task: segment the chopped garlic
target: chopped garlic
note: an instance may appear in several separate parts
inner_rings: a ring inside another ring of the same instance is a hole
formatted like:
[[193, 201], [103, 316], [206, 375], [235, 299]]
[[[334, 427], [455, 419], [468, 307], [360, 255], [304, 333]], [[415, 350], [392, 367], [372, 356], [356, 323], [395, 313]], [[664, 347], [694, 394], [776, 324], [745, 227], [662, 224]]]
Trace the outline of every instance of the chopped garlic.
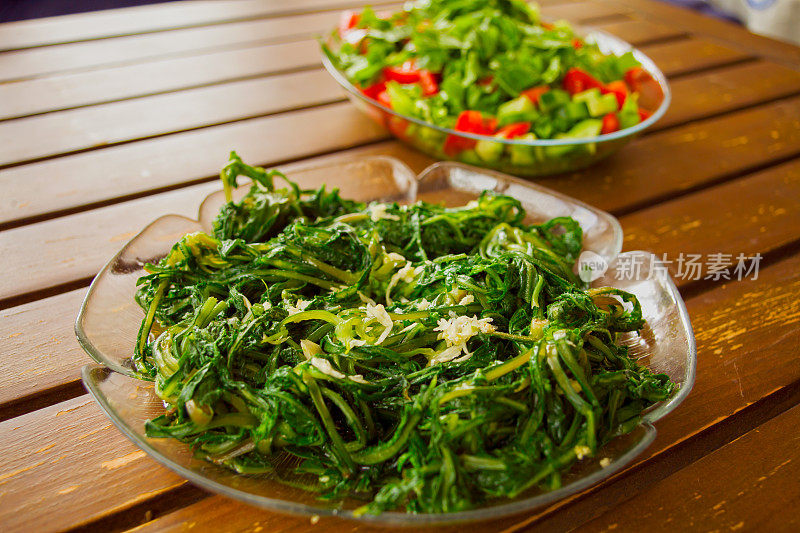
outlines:
[[387, 287], [385, 296], [387, 305], [392, 305], [391, 292], [399, 281], [403, 281], [406, 283], [412, 283], [415, 279], [416, 276], [423, 272], [425, 266], [421, 265], [414, 267], [409, 263], [405, 263], [407, 264], [392, 276]]
[[433, 330], [441, 332], [437, 338], [445, 340], [448, 346], [464, 344], [479, 332], [488, 333], [495, 331], [495, 327], [490, 324], [492, 318], [487, 318], [479, 319], [475, 316], [470, 317], [464, 316], [457, 316], [450, 319], [439, 319], [438, 326]]
[[377, 345], [381, 344], [389, 335], [393, 327], [393, 322], [382, 304], [373, 305], [371, 304], [367, 304], [366, 309], [366, 317], [369, 319], [374, 319], [384, 326], [384, 330], [375, 343]]
[[[438, 354], [429, 361], [428, 366], [432, 366], [438, 364], [455, 360], [462, 352], [462, 350], [466, 350], [466, 344], [459, 344], [447, 348]], [[467, 358], [472, 354], [467, 352]], [[460, 357], [459, 360], [463, 360]]]
[[307, 360], [309, 360], [322, 353], [323, 351], [320, 345], [312, 341], [305, 339], [300, 340], [300, 345], [303, 353]]
[[382, 203], [373, 203], [368, 206], [368, 208], [372, 222], [377, 222], [382, 219], [395, 220], [400, 220], [399, 216], [387, 213], [388, 204]]
[[331, 363], [327, 359], [316, 357], [312, 357], [310, 360], [311, 364], [321, 372], [324, 374], [334, 378], [340, 379], [344, 379], [347, 377], [342, 373], [332, 367]]
[[612, 462], [611, 459], [606, 457], [607, 458], [602, 458], [599, 463], [602, 468], [606, 468], [606, 467], [610, 466], [611, 462]]
[[405, 257], [398, 253], [394, 252], [389, 252], [391, 253], [386, 254], [387, 258], [395, 262], [401, 262], [405, 263], [408, 261]]
[[420, 300], [417, 306], [419, 310], [425, 310], [429, 309], [432, 305], [433, 304], [426, 299], [424, 298]]
[[472, 294], [468, 294], [465, 296], [460, 300], [458, 305], [468, 305], [474, 302], [474, 297]]
[[298, 299], [294, 305], [290, 304], [287, 304], [287, 309], [290, 316], [301, 312], [305, 310], [312, 302], [311, 300], [306, 300]]
[[574, 451], [578, 460], [582, 460], [585, 457], [591, 455], [591, 450], [588, 446], [582, 445], [578, 445], [574, 447]]
[[370, 382], [369, 382], [363, 378], [363, 376], [359, 374], [354, 374], [356, 375], [347, 375], [348, 379], [357, 383], [366, 384], [370, 384]]

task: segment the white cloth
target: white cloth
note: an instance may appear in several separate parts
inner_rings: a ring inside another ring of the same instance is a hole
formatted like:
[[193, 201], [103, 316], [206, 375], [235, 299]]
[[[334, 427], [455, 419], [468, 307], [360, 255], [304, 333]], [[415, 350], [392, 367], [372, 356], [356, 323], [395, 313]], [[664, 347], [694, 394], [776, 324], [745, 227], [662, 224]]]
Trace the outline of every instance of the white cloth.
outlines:
[[740, 19], [747, 27], [752, 32], [794, 43], [800, 45], [800, 0], [707, 0], [713, 5], [724, 11], [733, 15]]

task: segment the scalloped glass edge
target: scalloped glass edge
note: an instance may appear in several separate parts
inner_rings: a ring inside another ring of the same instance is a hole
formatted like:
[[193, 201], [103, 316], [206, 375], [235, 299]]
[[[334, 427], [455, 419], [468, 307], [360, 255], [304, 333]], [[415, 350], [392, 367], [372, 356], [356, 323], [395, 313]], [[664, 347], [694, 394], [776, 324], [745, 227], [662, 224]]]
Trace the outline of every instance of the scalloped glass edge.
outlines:
[[[506, 145], [542, 146], [563, 146], [606, 142], [634, 136], [648, 128], [660, 119], [666, 112], [671, 102], [672, 96], [670, 87], [666, 77], [652, 59], [631, 44], [613, 35], [598, 29], [593, 29], [586, 35], [586, 39], [597, 44], [603, 53], [612, 53], [616, 55], [630, 51], [646, 71], [652, 75], [662, 89], [664, 97], [661, 103], [651, 116], [634, 126], [608, 134], [584, 138], [524, 140], [489, 137], [493, 142]], [[477, 140], [486, 140], [487, 136], [458, 131], [436, 125], [420, 119], [399, 113], [366, 96], [353, 85], [340, 70], [333, 65], [327, 55], [322, 52], [321, 60], [326, 70], [349, 95], [389, 115], [450, 135]]]
[[[555, 491], [541, 493], [531, 497], [507, 503], [496, 504], [468, 511], [444, 514], [415, 514], [388, 512], [378, 515], [354, 516], [351, 511], [333, 509], [266, 497], [235, 489], [192, 471], [160, 453], [135, 433], [114, 410], [92, 376], [102, 367], [133, 380], [142, 380], [140, 376], [115, 361], [96, 347], [82, 325], [82, 320], [99, 282], [125, 250], [155, 226], [168, 218], [201, 229], [203, 220], [194, 220], [178, 215], [166, 215], [155, 220], [134, 237], [110, 260], [93, 281], [84, 300], [75, 324], [75, 332], [81, 347], [101, 366], [85, 365], [82, 376], [85, 387], [115, 424], [124, 434], [156, 460], [196, 484], [218, 493], [261, 507], [292, 514], [336, 516], [370, 523], [401, 526], [445, 524], [491, 519], [536, 509], [587, 488], [619, 471], [633, 461], [655, 438], [656, 431], [652, 424], [676, 408], [689, 393], [694, 382], [696, 359], [695, 341], [686, 307], [675, 285], [664, 270], [657, 271], [645, 281], [661, 292], [675, 309], [686, 344], [683, 372], [679, 387], [671, 399], [654, 405], [644, 415], [639, 428], [644, 432], [640, 440], [608, 466], [576, 480]], [[508, 193], [508, 189], [515, 185], [546, 195], [572, 206], [587, 209], [609, 223], [614, 235], [607, 259], [610, 267], [622, 258], [639, 258], [641, 263], [660, 265], [659, 261], [653, 254], [638, 251], [619, 254], [622, 242], [622, 231], [618, 221], [612, 215], [542, 186], [497, 172], [454, 162], [439, 162], [428, 167], [416, 176], [402, 161], [382, 155], [364, 159], [391, 163], [396, 181], [412, 175], [414, 180], [409, 186], [414, 192], [430, 177], [439, 173], [468, 172], [473, 179], [491, 179], [496, 180], [494, 190]], [[290, 177], [304, 171], [318, 172], [332, 167], [346, 168], [350, 163], [344, 162], [309, 167], [289, 173]], [[219, 192], [211, 194], [200, 204], [208, 208], [208, 201]], [[607, 276], [592, 284], [609, 284]], [[248, 188], [247, 183], [239, 188]]]

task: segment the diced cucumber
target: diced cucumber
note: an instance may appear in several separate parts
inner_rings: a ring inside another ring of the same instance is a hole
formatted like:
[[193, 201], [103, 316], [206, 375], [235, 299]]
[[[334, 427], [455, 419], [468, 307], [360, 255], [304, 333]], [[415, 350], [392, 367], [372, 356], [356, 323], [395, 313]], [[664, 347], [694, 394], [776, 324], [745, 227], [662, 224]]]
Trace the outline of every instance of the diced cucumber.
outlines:
[[[526, 96], [522, 95], [503, 104], [498, 107], [497, 116], [498, 124], [501, 126], [520, 121], [529, 121], [536, 118], [538, 114], [533, 103]], [[520, 117], [524, 117], [524, 120], [520, 120]]]
[[546, 113], [556, 108], [564, 105], [570, 102], [570, 98], [569, 93], [560, 89], [552, 89], [540, 95], [539, 100], [539, 108]]
[[484, 162], [478, 155], [476, 151], [472, 149], [468, 150], [465, 150], [459, 153], [458, 157], [461, 161], [465, 163], [479, 166]]
[[596, 87], [576, 94], [572, 98], [573, 102], [582, 102], [586, 104], [590, 116], [595, 117], [603, 116], [609, 113], [617, 112], [618, 104], [616, 97], [612, 92], [604, 95]]
[[[519, 144], [513, 144], [509, 146], [510, 157], [512, 165], [531, 165], [537, 162], [541, 157], [541, 146], [530, 146]], [[537, 139], [536, 135], [532, 133], [528, 133], [515, 138], [515, 140], [533, 140]]]
[[638, 94], [634, 93], [635, 94], [629, 94], [624, 103], [621, 110], [617, 114], [620, 124], [620, 129], [632, 127], [640, 122], [640, 116], [638, 110]]
[[490, 163], [498, 161], [503, 152], [504, 144], [494, 140], [487, 139], [478, 141], [475, 147], [475, 151], [480, 158], [484, 161]]
[[[573, 126], [567, 133], [556, 135], [555, 138], [562, 139], [574, 139], [595, 137], [599, 135], [602, 129], [602, 120], [596, 119], [586, 119]], [[592, 154], [596, 149], [595, 143], [586, 143], [588, 144], [569, 145], [549, 146], [545, 148], [546, 155], [551, 158], [558, 158], [574, 150], [584, 150]]]

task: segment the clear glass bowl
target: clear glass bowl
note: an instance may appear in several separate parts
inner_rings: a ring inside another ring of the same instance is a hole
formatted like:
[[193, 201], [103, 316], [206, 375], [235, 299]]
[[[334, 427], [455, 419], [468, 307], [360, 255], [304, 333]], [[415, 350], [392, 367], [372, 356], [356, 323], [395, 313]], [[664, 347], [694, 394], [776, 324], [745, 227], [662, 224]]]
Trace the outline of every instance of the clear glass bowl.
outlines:
[[[543, 221], [556, 216], [571, 216], [578, 220], [585, 233], [585, 250], [596, 254], [609, 268], [592, 286], [612, 285], [636, 293], [642, 304], [647, 326], [640, 334], [628, 334], [623, 340], [641, 362], [656, 371], [668, 374], [679, 386], [672, 398], [651, 407], [636, 431], [616, 439], [600, 450], [596, 458], [580, 461], [564, 477], [564, 488], [550, 492], [532, 490], [513, 500], [497, 500], [482, 508], [451, 514], [410, 514], [395, 512], [354, 517], [351, 511], [364, 501], [345, 500], [334, 504], [318, 501], [313, 494], [285, 485], [270, 475], [244, 476], [214, 464], [193, 458], [190, 447], [173, 439], [151, 439], [144, 434], [144, 422], [164, 412], [163, 402], [153, 392], [152, 383], [137, 376], [129, 361], [144, 314], [133, 300], [137, 279], [144, 274], [143, 265], [165, 256], [174, 242], [186, 233], [208, 229], [223, 199], [221, 192], [210, 195], [201, 205], [199, 221], [171, 214], [157, 219], [138, 234], [108, 263], [92, 283], [76, 321], [76, 333], [81, 345], [99, 365], [87, 365], [83, 370], [83, 383], [117, 427], [150, 456], [199, 486], [242, 501], [276, 511], [310, 515], [335, 515], [383, 525], [445, 524], [495, 518], [540, 507], [588, 487], [625, 467], [656, 437], [653, 423], [676, 407], [686, 396], [693, 385], [696, 355], [694, 340], [686, 309], [675, 286], [652, 254], [637, 252], [620, 253], [623, 232], [614, 216], [546, 188], [502, 174], [452, 162], [436, 163], [417, 176], [400, 161], [386, 157], [372, 157], [297, 170], [289, 176], [305, 187], [315, 187], [324, 183], [341, 188], [343, 196], [361, 200], [412, 202], [418, 199], [460, 205], [477, 197], [484, 190], [495, 190], [518, 198], [529, 213], [529, 222]], [[634, 279], [617, 280], [611, 275], [622, 262], [640, 264], [641, 270]], [[612, 464], [601, 468], [599, 459], [608, 457]], [[248, 185], [236, 190], [238, 196], [246, 192]]]
[[[657, 101], [640, 101], [640, 106], [653, 114], [637, 125], [613, 133], [580, 139], [550, 139], [534, 140], [504, 139], [462, 132], [438, 126], [414, 117], [398, 113], [366, 96], [347, 79], [344, 73], [335, 67], [323, 52], [322, 59], [324, 66], [344, 90], [346, 95], [355, 106], [401, 141], [437, 159], [455, 160], [520, 176], [539, 176], [567, 172], [587, 167], [617, 151], [662, 117], [667, 110], [671, 101], [671, 92], [665, 76], [651, 59], [628, 43], [608, 33], [595, 29], [585, 34], [587, 42], [595, 42], [604, 54], [621, 55], [630, 51], [659, 86], [663, 97]], [[497, 149], [488, 151], [501, 154], [496, 160], [485, 161], [473, 150], [465, 150], [451, 157], [443, 149], [447, 136], [497, 143]]]

